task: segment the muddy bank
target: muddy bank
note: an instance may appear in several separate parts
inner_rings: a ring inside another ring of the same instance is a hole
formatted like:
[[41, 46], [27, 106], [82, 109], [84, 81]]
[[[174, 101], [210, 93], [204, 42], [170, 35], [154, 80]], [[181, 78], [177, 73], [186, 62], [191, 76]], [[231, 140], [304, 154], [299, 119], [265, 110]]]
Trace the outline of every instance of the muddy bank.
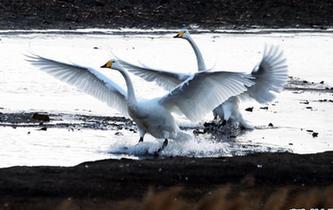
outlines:
[[47, 29], [51, 28], [68, 29], [84, 28], [88, 27], [109, 28], [129, 27], [138, 28], [168, 28], [199, 27], [212, 29], [219, 28], [239, 29], [269, 27], [270, 28], [313, 28], [324, 29], [333, 25], [333, 16], [331, 15], [333, 8], [333, 4], [330, 0], [310, 1], [295, 0], [297, 1], [282, 0], [276, 1], [272, 0], [266, 1], [218, 0], [220, 1], [208, 0], [183, 1], [171, 0], [165, 0], [153, 1], [145, 0], [135, 1], [131, 0], [127, 1], [95, 0], [63, 1], [59, 0], [47, 1], [23, 0], [16, 1], [6, 0], [0, 1], [0, 10], [1, 14], [0, 23], [0, 29]]
[[313, 186], [327, 186], [333, 183], [333, 151], [310, 155], [301, 155], [285, 153], [274, 153], [255, 154], [242, 157], [222, 158], [185, 158], [181, 157], [175, 158], [143, 160], [131, 160], [127, 159], [115, 160], [104, 160], [93, 162], [86, 162], [74, 167], [15, 167], [0, 169], [0, 202], [19, 200], [31, 200], [35, 198], [52, 199], [68, 198], [77, 199], [102, 199], [114, 201], [132, 198], [141, 199], [150, 186], [158, 191], [164, 190], [171, 186], [184, 186], [184, 196], [194, 199], [200, 197], [222, 185], [229, 183], [238, 186], [238, 191], [248, 187], [264, 189], [290, 185], [306, 188]]

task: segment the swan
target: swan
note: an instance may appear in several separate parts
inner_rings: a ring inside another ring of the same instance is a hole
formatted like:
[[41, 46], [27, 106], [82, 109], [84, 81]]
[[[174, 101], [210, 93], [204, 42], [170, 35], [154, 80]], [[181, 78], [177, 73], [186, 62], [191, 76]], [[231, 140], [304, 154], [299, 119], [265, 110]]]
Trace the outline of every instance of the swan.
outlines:
[[[240, 111], [239, 106], [241, 99], [246, 99], [250, 98], [254, 99], [258, 102], [264, 104], [273, 101], [275, 97], [275, 93], [281, 92], [288, 79], [288, 68], [286, 64], [286, 60], [283, 55], [283, 51], [276, 46], [272, 46], [268, 48], [265, 45], [263, 56], [259, 64], [254, 67], [250, 75], [255, 77], [255, 84], [245, 92], [233, 97], [231, 97], [214, 109], [213, 113], [215, 120], [218, 116], [221, 119], [226, 121], [230, 119], [240, 124], [243, 128], [250, 129], [254, 127], [245, 120]], [[139, 76], [148, 81], [154, 81], [159, 85], [168, 90], [179, 84], [192, 75], [190, 74], [183, 74], [154, 69], [146, 66], [141, 67], [120, 59], [122, 65], [123, 65], [131, 72]], [[197, 66], [198, 72], [208, 71], [201, 52], [199, 48], [192, 38], [188, 30], [182, 30], [173, 37], [187, 40], [190, 44], [196, 56]]]
[[126, 70], [117, 59], [110, 60], [100, 67], [118, 71], [126, 82], [127, 92], [110, 79], [105, 76], [95, 69], [75, 64], [70, 64], [36, 55], [29, 55], [27, 59], [30, 63], [36, 66], [41, 70], [51, 75], [60, 80], [76, 87], [117, 109], [126, 116], [130, 116], [137, 126], [140, 136], [139, 143], [142, 142], [146, 133], [150, 134], [157, 139], [164, 139], [164, 142], [157, 152], [161, 152], [168, 144], [168, 139], [179, 140], [188, 139], [190, 135], [180, 130], [172, 114], [174, 112], [182, 113], [191, 120], [198, 121], [221, 102], [232, 96], [237, 95], [245, 91], [254, 84], [252, 77], [241, 73], [225, 72], [213, 72], [205, 71], [197, 72], [163, 96], [147, 100], [137, 98], [129, 75]]
[[[250, 88], [247, 92], [243, 93], [240, 95], [231, 97], [213, 110], [214, 119], [218, 117], [226, 121], [230, 119], [234, 121], [239, 122], [242, 127], [248, 129], [253, 129], [253, 126], [251, 125], [245, 120], [240, 111], [239, 106], [241, 98], [250, 98], [254, 99], [258, 102], [264, 104], [273, 101], [276, 96], [271, 91], [278, 93], [281, 92], [288, 78], [288, 69], [286, 63], [286, 59], [283, 58], [283, 52], [276, 47], [272, 46], [269, 50], [265, 47], [264, 51], [263, 58], [259, 64], [258, 63], [258, 68], [254, 68], [251, 73], [256, 79], [256, 84]], [[173, 38], [181, 38], [187, 40], [190, 44], [196, 56], [198, 71], [207, 70], [203, 57], [199, 48], [192, 38], [188, 30], [183, 30], [179, 32]]]

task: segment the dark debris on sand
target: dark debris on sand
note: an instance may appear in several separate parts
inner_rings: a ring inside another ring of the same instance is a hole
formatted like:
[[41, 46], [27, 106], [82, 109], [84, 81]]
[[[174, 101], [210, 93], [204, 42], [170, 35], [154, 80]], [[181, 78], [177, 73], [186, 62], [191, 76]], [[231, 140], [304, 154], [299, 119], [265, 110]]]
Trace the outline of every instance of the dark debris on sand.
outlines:
[[130, 119], [123, 117], [118, 117], [98, 116], [78, 114], [52, 113], [42, 113], [24, 112], [19, 113], [0, 113], [0, 126], [23, 127], [38, 127], [42, 130], [47, 130], [47, 128], [59, 128], [82, 129], [88, 129], [111, 130], [118, 130], [125, 129], [131, 131], [136, 132], [136, 127], [134, 123]]

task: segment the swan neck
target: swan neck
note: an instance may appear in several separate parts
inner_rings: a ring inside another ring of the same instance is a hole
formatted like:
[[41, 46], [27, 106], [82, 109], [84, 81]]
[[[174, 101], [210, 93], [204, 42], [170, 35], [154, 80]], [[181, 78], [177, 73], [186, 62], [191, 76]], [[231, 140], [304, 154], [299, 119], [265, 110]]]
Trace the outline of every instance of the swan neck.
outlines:
[[187, 39], [194, 51], [197, 61], [197, 63], [198, 71], [202, 71], [206, 70], [206, 66], [201, 52], [199, 48], [192, 38], [190, 37], [187, 38]]
[[127, 71], [122, 69], [118, 71], [122, 74], [123, 78], [124, 77], [127, 88], [127, 98], [128, 106], [135, 106], [136, 104], [136, 98], [132, 82], [127, 72], [125, 72]]

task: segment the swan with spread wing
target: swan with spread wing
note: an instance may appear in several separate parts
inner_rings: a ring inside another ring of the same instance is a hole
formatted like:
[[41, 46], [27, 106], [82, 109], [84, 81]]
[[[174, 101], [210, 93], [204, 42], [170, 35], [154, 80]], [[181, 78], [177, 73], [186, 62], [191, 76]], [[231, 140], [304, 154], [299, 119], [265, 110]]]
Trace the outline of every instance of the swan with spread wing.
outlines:
[[[288, 78], [288, 68], [282, 50], [275, 46], [268, 47], [270, 48], [265, 47], [262, 59], [259, 64], [255, 67], [249, 75], [255, 78], [255, 85], [251, 86], [247, 91], [233, 97], [229, 98], [214, 109], [213, 112], [215, 119], [218, 115], [223, 120], [227, 120], [231, 119], [240, 123], [241, 126], [248, 129], [253, 129], [253, 126], [248, 123], [243, 117], [239, 109], [239, 103], [242, 98], [250, 98], [254, 99], [260, 103], [267, 103], [273, 101], [276, 95], [274, 94], [281, 92]], [[191, 77], [191, 74], [178, 73], [155, 69], [144, 66], [140, 66], [132, 64], [120, 59], [120, 63], [131, 72], [148, 81], [154, 81], [161, 86], [168, 90], [172, 89], [190, 77]], [[190, 34], [186, 29], [176, 34], [175, 38], [181, 38], [187, 40], [190, 44], [196, 56], [197, 66], [198, 72], [208, 71], [201, 52], [199, 48], [192, 38]]]
[[137, 98], [135, 92], [132, 82], [127, 72], [118, 60], [111, 60], [101, 67], [118, 71], [125, 80], [127, 91], [124, 90], [114, 82], [99, 72], [98, 70], [74, 64], [70, 64], [55, 60], [36, 55], [30, 55], [27, 60], [40, 69], [60, 80], [76, 87], [117, 109], [126, 116], [130, 116], [137, 125], [140, 135], [139, 142], [143, 141], [144, 135], [149, 132], [153, 137], [164, 140], [163, 144], [158, 153], [168, 144], [168, 139], [180, 140], [188, 138], [189, 135], [180, 130], [172, 114], [174, 112], [182, 113], [188, 118], [193, 121], [198, 121], [221, 102], [226, 100], [230, 97], [244, 92], [250, 87], [254, 85], [253, 79], [251, 76], [240, 73], [226, 72], [215, 72], [203, 71], [195, 73], [182, 82], [175, 86], [170, 92], [163, 96], [147, 100]]

